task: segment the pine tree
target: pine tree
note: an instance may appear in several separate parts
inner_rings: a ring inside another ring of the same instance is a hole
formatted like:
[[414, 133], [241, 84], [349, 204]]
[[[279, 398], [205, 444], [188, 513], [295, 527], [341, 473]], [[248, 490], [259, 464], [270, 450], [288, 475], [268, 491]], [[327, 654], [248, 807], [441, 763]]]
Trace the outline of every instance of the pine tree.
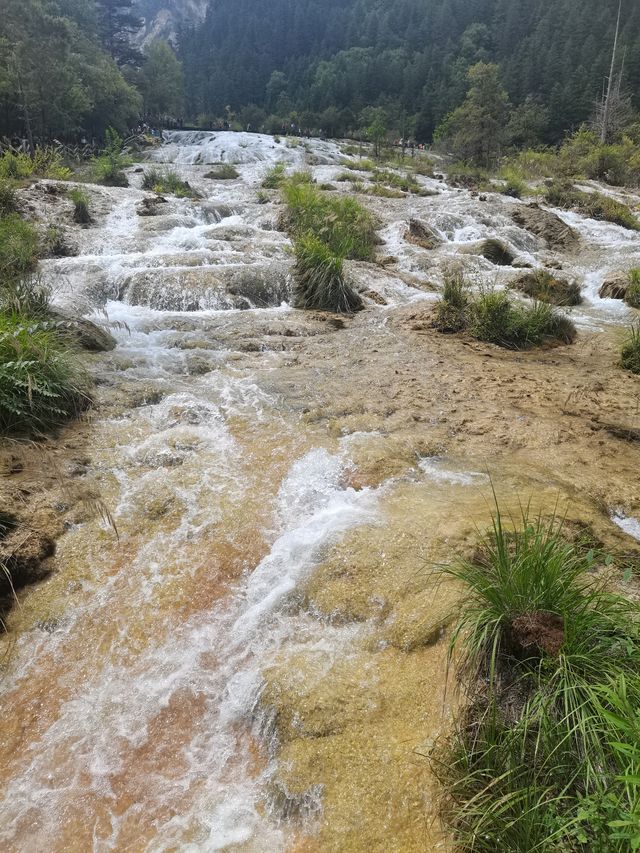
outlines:
[[104, 48], [121, 68], [126, 65], [138, 67], [143, 63], [144, 57], [133, 41], [134, 37], [141, 29], [144, 21], [134, 12], [135, 0], [96, 0], [98, 11], [101, 37]]

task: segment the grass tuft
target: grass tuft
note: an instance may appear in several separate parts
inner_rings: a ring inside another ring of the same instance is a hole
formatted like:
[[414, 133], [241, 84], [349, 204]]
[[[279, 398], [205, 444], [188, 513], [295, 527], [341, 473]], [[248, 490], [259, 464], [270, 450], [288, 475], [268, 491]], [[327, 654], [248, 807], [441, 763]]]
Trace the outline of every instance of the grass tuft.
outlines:
[[632, 326], [623, 344], [621, 354], [621, 363], [624, 368], [635, 374], [640, 374], [640, 325], [636, 325]]
[[153, 167], [145, 172], [142, 182], [142, 189], [153, 191], [158, 194], [172, 194], [179, 198], [195, 198], [199, 197], [197, 192], [173, 170], [166, 171]]
[[0, 284], [19, 277], [34, 270], [37, 262], [38, 250], [38, 237], [35, 229], [16, 214], [10, 214], [0, 220]]
[[633, 308], [640, 309], [640, 268], [634, 268], [629, 271], [629, 283], [624, 298], [626, 303]]
[[263, 180], [262, 185], [262, 189], [277, 189], [281, 187], [284, 182], [286, 177], [285, 170], [285, 164], [281, 163], [278, 163], [269, 170]]
[[40, 318], [31, 318], [17, 313], [0, 313], [0, 433], [29, 435], [46, 433], [87, 407], [89, 400], [86, 378], [58, 323]]
[[282, 190], [287, 209], [285, 224], [295, 239], [310, 233], [326, 244], [335, 256], [360, 260], [373, 260], [376, 240], [376, 223], [373, 215], [355, 199], [350, 197], [331, 197], [321, 191], [314, 185], [293, 180], [284, 182]]
[[74, 211], [73, 218], [75, 223], [80, 224], [87, 225], [92, 223], [92, 219], [89, 207], [89, 197], [82, 189], [76, 188], [69, 192], [69, 197], [74, 205]]
[[294, 307], [298, 308], [328, 311], [345, 314], [351, 314], [363, 308], [362, 299], [345, 280], [342, 257], [333, 253], [330, 247], [319, 239], [309, 233], [298, 238], [295, 243], [295, 276]]
[[536, 302], [532, 305], [524, 305], [516, 301], [505, 291], [487, 289], [474, 296], [470, 294], [469, 287], [461, 270], [451, 270], [445, 274], [445, 284], [441, 300], [435, 307], [434, 327], [442, 333], [453, 333], [465, 330], [474, 338], [510, 349], [523, 350], [550, 342], [572, 343], [576, 335], [575, 327], [569, 318], [544, 302]]
[[582, 298], [580, 287], [577, 282], [570, 282], [565, 279], [556, 278], [548, 270], [539, 269], [534, 271], [525, 273], [518, 277], [512, 285], [517, 290], [534, 299], [547, 303], [560, 306], [575, 306], [581, 304]]
[[638, 704], [640, 700], [640, 610], [637, 604], [611, 592], [596, 571], [594, 552], [565, 536], [562, 521], [533, 518], [525, 508], [518, 519], [506, 521], [497, 508], [490, 533], [483, 537], [475, 559], [457, 561], [441, 570], [466, 588], [461, 614], [452, 636], [451, 652], [459, 655], [460, 672], [472, 701], [441, 754], [435, 756], [434, 766], [446, 788], [444, 814], [460, 850], [478, 853], [568, 850], [573, 851], [607, 850], [616, 853], [637, 849], [640, 797]]
[[208, 179], [219, 180], [234, 180], [240, 177], [240, 174], [233, 164], [227, 163], [222, 163], [217, 165], [207, 173], [204, 177]]

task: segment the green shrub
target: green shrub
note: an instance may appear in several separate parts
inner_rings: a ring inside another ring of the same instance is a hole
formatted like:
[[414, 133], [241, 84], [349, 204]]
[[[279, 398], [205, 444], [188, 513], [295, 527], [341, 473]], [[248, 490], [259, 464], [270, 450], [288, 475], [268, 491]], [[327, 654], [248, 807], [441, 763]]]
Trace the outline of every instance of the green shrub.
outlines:
[[126, 187], [130, 184], [123, 170], [132, 163], [122, 152], [122, 139], [114, 129], [108, 128], [106, 132], [106, 144], [103, 153], [92, 161], [92, 169], [95, 180], [99, 183], [107, 186]]
[[551, 205], [563, 209], [574, 210], [590, 218], [598, 220], [611, 222], [631, 230], [640, 230], [640, 222], [627, 206], [609, 197], [597, 192], [589, 193], [576, 189], [571, 183], [558, 181], [554, 181], [547, 186], [544, 191], [545, 200]]
[[285, 165], [282, 163], [278, 163], [268, 171], [262, 183], [262, 188], [267, 189], [277, 189], [281, 187], [285, 179]]
[[69, 197], [74, 204], [74, 221], [78, 224], [91, 224], [92, 220], [89, 207], [89, 199], [87, 195], [82, 189], [74, 188], [68, 193]]
[[638, 309], [640, 309], [640, 268], [635, 268], [629, 271], [629, 284], [625, 296], [625, 302], [631, 307]]
[[413, 161], [412, 166], [416, 174], [426, 177], [432, 177], [434, 173], [434, 164], [432, 160], [425, 156], [419, 156]]
[[32, 160], [32, 164], [33, 174], [43, 177], [56, 180], [69, 180], [72, 176], [72, 170], [66, 166], [60, 153], [53, 148], [47, 147], [37, 147]]
[[17, 207], [17, 199], [15, 191], [9, 180], [0, 180], [0, 218], [4, 217], [16, 211]]
[[624, 343], [622, 349], [622, 354], [621, 363], [624, 368], [636, 374], [640, 374], [640, 326], [634, 325], [630, 330]]
[[298, 308], [328, 311], [347, 314], [351, 314], [362, 309], [363, 305], [361, 298], [344, 279], [343, 258], [333, 252], [324, 242], [310, 234], [304, 234], [295, 241], [295, 254], [296, 260], [295, 271], [294, 307]]
[[602, 850], [623, 853], [634, 848], [628, 843], [637, 827], [640, 781], [638, 774], [638, 703], [640, 699], [640, 609], [636, 603], [611, 593], [595, 572], [595, 552], [569, 540], [559, 522], [531, 518], [527, 511], [508, 528], [498, 510], [491, 530], [472, 561], [460, 560], [442, 569], [445, 574], [463, 584], [467, 591], [452, 639], [452, 651], [458, 650], [462, 677], [472, 702], [435, 766], [447, 790], [444, 813], [460, 850], [494, 853], [497, 842], [504, 853], [563, 850], [580, 851]]
[[501, 188], [501, 192], [507, 196], [520, 199], [526, 194], [527, 188], [526, 184], [519, 173], [513, 167], [505, 167], [500, 171], [499, 176], [504, 182]]
[[33, 173], [34, 167], [33, 161], [29, 155], [23, 153], [17, 154], [10, 152], [5, 152], [0, 158], [0, 178], [7, 179], [19, 180], [30, 177]]
[[11, 214], [0, 220], [0, 284], [6, 281], [23, 275], [35, 269], [38, 252], [38, 237], [35, 229], [16, 214]]
[[233, 164], [227, 163], [221, 163], [208, 172], [205, 176], [205, 178], [217, 180], [233, 180], [239, 178], [240, 174]]
[[565, 279], [556, 278], [549, 271], [542, 269], [522, 274], [512, 285], [515, 289], [536, 300], [560, 306], [573, 306], [581, 304], [582, 300], [581, 289], [577, 282], [570, 282]]
[[72, 351], [66, 346], [58, 324], [42, 319], [30, 319], [22, 315], [1, 313], [0, 318], [0, 432], [4, 434], [42, 434], [85, 409], [89, 400], [86, 380]]
[[283, 197], [287, 204], [286, 225], [296, 239], [309, 233], [326, 243], [333, 254], [346, 258], [362, 260], [369, 260], [373, 259], [376, 239], [376, 223], [374, 217], [356, 199], [349, 197], [329, 197], [311, 184], [286, 181], [283, 185]]

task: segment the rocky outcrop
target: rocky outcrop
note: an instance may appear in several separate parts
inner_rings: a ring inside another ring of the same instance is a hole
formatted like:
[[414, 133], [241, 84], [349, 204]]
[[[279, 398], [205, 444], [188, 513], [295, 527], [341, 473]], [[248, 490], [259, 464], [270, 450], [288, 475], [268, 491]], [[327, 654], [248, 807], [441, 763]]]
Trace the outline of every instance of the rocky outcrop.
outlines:
[[416, 219], [410, 219], [409, 228], [403, 237], [406, 241], [428, 250], [434, 250], [443, 242], [434, 229], [422, 222]]
[[555, 214], [542, 208], [536, 202], [528, 205], [520, 205], [512, 212], [512, 219], [518, 226], [528, 231], [543, 240], [550, 249], [566, 251], [574, 246], [579, 240], [578, 234], [574, 230]]
[[92, 352], [107, 352], [113, 350], [116, 346], [116, 340], [107, 329], [83, 317], [77, 316], [73, 312], [62, 309], [56, 309], [52, 314], [53, 318], [68, 325], [68, 332], [82, 349]]
[[554, 276], [549, 271], [542, 269], [520, 274], [512, 283], [512, 287], [525, 295], [537, 300], [560, 306], [572, 306], [579, 305], [582, 301], [581, 290], [578, 282]]
[[600, 298], [625, 300], [630, 283], [628, 274], [626, 272], [618, 271], [608, 274], [605, 278], [603, 283], [599, 291]]
[[163, 197], [158, 195], [159, 196], [147, 196], [136, 206], [136, 213], [140, 216], [159, 216], [162, 212], [161, 205], [166, 204], [167, 200]]

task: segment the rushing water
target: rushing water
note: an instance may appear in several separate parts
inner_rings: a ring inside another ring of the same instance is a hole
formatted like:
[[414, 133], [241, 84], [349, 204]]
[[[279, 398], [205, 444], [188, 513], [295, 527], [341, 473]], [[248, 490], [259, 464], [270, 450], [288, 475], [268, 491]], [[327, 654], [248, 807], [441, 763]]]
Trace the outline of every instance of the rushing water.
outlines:
[[[107, 313], [118, 341], [118, 349], [97, 359], [96, 370], [104, 394], [123, 400], [93, 426], [91, 473], [112, 509], [119, 536], [96, 520], [75, 524], [59, 543], [58, 560], [76, 580], [63, 592], [67, 602], [48, 629], [23, 633], [0, 688], [6, 731], [0, 739], [0, 843], [5, 851], [211, 850], [276, 851], [289, 848], [299, 830], [311, 826], [321, 806], [321, 790], [274, 797], [273, 722], [260, 705], [264, 669], [284, 654], [314, 649], [335, 661], [349, 655], [355, 636], [368, 632], [366, 624], [319, 626], [295, 598], [300, 584], [348, 530], [384, 523], [384, 500], [395, 484], [391, 475], [379, 487], [352, 488], [353, 450], [379, 438], [365, 429], [350, 437], [333, 435], [303, 416], [314, 400], [314, 387], [293, 390], [286, 400], [271, 376], [295, 363], [296, 354], [270, 342], [290, 334], [288, 239], [276, 228], [277, 206], [257, 204], [256, 191], [267, 168], [280, 160], [301, 168], [311, 152], [318, 180], [331, 180], [340, 172], [338, 147], [330, 143], [289, 144], [249, 134], [172, 134], [155, 159], [170, 162], [205, 195], [202, 201], [169, 199], [158, 216], [139, 217], [141, 175], [132, 171], [133, 189], [94, 189], [92, 202], [100, 215], [97, 227], [79, 233], [80, 256], [46, 263], [45, 272], [57, 285], [57, 299]], [[496, 234], [537, 265], [540, 253], [534, 237], [512, 224], [505, 200], [491, 201], [480, 215], [469, 195], [427, 178], [420, 181], [439, 196], [400, 201], [390, 214], [378, 199], [387, 253], [396, 256], [401, 276], [359, 270], [391, 306], [433, 298], [426, 283], [440, 275], [440, 268], [422, 269], [419, 251], [402, 239], [409, 216], [427, 215], [444, 241], [443, 262], [477, 239]], [[416, 461], [414, 475], [438, 489], [475, 489], [487, 484], [486, 475], [433, 456]], [[629, 316], [625, 306], [597, 298], [597, 289], [611, 263], [584, 263], [586, 306], [575, 314], [584, 323], [616, 322]], [[562, 214], [596, 246], [615, 246], [632, 258], [640, 254], [636, 238], [620, 229]], [[206, 181], [207, 164], [235, 161], [242, 177], [235, 182]], [[477, 276], [503, 284], [504, 273], [477, 258]], [[371, 304], [369, 324], [384, 332], [388, 309]]]

